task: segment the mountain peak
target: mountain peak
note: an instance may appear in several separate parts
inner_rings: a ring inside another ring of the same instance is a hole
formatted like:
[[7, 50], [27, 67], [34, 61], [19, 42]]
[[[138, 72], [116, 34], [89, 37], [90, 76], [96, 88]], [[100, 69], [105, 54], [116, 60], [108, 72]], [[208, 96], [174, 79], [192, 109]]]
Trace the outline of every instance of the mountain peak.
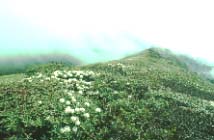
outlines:
[[214, 79], [212, 72], [214, 68], [213, 67], [200, 62], [193, 58], [189, 56], [185, 55], [177, 54], [173, 52], [168, 49], [162, 48], [154, 47], [145, 50], [139, 53], [125, 58], [125, 60], [132, 60], [133, 58], [137, 58], [135, 59], [140, 62], [140, 60], [143, 61], [149, 61], [149, 63], [153, 62], [165, 65], [165, 64], [162, 63], [164, 62], [170, 65], [173, 65], [182, 69], [189, 71], [194, 72], [205, 78], [210, 79]]

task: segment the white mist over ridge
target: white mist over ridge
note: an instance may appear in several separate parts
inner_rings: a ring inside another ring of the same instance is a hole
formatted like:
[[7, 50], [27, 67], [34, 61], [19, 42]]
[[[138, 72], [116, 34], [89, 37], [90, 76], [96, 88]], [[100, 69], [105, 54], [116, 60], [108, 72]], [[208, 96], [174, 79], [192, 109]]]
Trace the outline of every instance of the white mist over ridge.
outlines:
[[195, 58], [204, 60], [210, 64], [214, 64], [214, 44], [213, 40], [214, 32], [214, 26], [213, 14], [214, 12], [212, 0], [178, 0], [180, 1], [164, 0], [160, 1], [152, 0], [148, 1], [144, 0], [129, 0], [125, 1], [119, 0], [115, 1], [111, 0], [106, 1], [94, 0], [87, 1], [81, 0], [76, 1], [70, 0], [64, 0], [60, 1], [54, 0], [39, 0], [35, 1], [25, 0], [8, 0], [0, 2], [0, 46], [1, 48], [0, 55], [31, 54], [35, 54], [55, 52], [66, 52], [77, 58], [82, 60], [86, 63], [91, 63], [121, 58], [128, 55], [142, 50], [151, 45], [163, 47], [170, 49], [177, 53], [186, 54]]
[[213, 78], [214, 76], [214, 68], [213, 68], [210, 73], [212, 76]]

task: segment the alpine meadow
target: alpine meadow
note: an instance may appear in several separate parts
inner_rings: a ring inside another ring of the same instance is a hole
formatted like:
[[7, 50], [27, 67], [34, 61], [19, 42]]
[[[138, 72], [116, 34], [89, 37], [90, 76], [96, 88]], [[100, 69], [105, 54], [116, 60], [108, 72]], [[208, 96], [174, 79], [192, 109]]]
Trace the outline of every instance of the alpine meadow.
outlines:
[[85, 65], [78, 65], [69, 63], [57, 62], [52, 62], [44, 64], [37, 64], [31, 65], [20, 71], [0, 76], [0, 139], [3, 140], [214, 140], [214, 86], [213, 77], [207, 72], [212, 68], [199, 63], [190, 58], [174, 54], [168, 50], [159, 48], [149, 48], [140, 53], [123, 58], [123, 59], [100, 63]]

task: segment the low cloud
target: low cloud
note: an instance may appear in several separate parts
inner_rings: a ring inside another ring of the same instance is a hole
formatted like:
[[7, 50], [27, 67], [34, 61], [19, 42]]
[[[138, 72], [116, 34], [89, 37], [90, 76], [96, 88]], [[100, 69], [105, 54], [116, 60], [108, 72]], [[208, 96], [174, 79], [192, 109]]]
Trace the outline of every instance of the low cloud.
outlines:
[[26, 56], [22, 56], [4, 57], [0, 57], [0, 75], [7, 74], [15, 73], [20, 72], [24, 72], [27, 67], [34, 64], [43, 64], [47, 63], [52, 62], [66, 63], [76, 65], [81, 65], [82, 63], [81, 61], [69, 55], [63, 54], [50, 54], [48, 55], [42, 55]]

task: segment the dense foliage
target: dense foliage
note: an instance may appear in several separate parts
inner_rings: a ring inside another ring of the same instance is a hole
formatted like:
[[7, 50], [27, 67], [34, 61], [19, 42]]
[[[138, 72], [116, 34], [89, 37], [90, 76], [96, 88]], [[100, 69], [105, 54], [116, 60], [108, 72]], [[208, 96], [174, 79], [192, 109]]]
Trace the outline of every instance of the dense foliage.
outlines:
[[198, 75], [189, 71], [185, 65], [172, 56], [169, 58], [162, 57], [158, 52], [151, 49], [146, 51], [141, 54], [125, 58], [121, 60], [78, 67], [65, 67], [55, 64], [30, 68], [27, 74], [21, 75], [4, 76], [0, 78], [0, 139], [7, 140], [50, 140], [69, 140], [73, 139], [80, 140], [148, 140], [214, 140], [214, 87], [212, 83], [203, 79]]

